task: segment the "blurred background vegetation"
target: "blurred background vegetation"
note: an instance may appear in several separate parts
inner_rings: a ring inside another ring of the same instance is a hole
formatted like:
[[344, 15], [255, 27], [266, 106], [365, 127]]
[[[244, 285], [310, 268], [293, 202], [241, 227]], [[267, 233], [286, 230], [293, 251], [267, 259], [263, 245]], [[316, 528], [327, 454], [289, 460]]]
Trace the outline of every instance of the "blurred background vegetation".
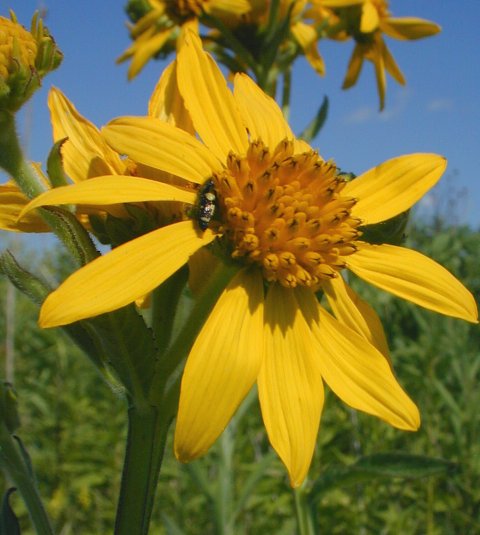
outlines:
[[[415, 434], [398, 431], [374, 418], [348, 409], [328, 391], [315, 458], [308, 482], [316, 491], [311, 502], [319, 534], [435, 534], [469, 535], [480, 534], [480, 338], [478, 326], [431, 313], [353, 280], [356, 289], [372, 304], [382, 318], [390, 344], [393, 364], [401, 384], [420, 407], [423, 427]], [[113, 524], [122, 463], [124, 436], [126, 431], [125, 410], [121, 396], [109, 388], [84, 356], [59, 330], [40, 330], [36, 324], [38, 308], [0, 276], [0, 375], [13, 383], [18, 395], [21, 426], [18, 433], [30, 454], [43, 498], [55, 523], [56, 534], [108, 534]], [[295, 501], [283, 468], [269, 448], [253, 392], [208, 456], [186, 467], [176, 462], [168, 443], [157, 498], [163, 512], [154, 512], [151, 534], [231, 534], [296, 534]], [[413, 217], [406, 232], [406, 244], [429, 255], [453, 272], [478, 298], [480, 294], [480, 231], [455, 225], [455, 207], [449, 199], [429, 218]], [[331, 489], [318, 478], [325, 472], [339, 476], [343, 468], [363, 457], [389, 452], [408, 453], [451, 461], [444, 473], [428, 477], [387, 477], [383, 474], [341, 480], [345, 485]], [[25, 265], [37, 264], [46, 279], [71, 271], [68, 260], [58, 247], [42, 252], [22, 251]], [[14, 494], [11, 502], [24, 527], [24, 534], [32, 533], [21, 498]]]

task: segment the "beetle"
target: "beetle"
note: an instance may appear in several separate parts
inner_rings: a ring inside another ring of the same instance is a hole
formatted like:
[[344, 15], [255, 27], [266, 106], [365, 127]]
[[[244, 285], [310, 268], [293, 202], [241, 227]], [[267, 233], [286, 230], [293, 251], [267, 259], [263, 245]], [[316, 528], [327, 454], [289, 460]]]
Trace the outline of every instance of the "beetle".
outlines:
[[217, 206], [217, 196], [216, 194], [213, 180], [209, 178], [202, 186], [199, 191], [198, 197], [197, 214], [197, 221], [198, 225], [202, 231], [205, 231], [215, 214]]

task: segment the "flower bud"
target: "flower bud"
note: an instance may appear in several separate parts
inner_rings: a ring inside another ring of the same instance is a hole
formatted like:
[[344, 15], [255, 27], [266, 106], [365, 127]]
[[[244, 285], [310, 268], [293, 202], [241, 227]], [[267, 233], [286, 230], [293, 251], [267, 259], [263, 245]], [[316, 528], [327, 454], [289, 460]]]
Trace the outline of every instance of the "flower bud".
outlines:
[[11, 20], [0, 16], [0, 110], [5, 110], [13, 112], [19, 109], [30, 97], [41, 84], [41, 80], [46, 74], [59, 66], [63, 56], [57, 47], [53, 38], [43, 24], [37, 13], [33, 15], [30, 32], [17, 22], [15, 14], [11, 11]]

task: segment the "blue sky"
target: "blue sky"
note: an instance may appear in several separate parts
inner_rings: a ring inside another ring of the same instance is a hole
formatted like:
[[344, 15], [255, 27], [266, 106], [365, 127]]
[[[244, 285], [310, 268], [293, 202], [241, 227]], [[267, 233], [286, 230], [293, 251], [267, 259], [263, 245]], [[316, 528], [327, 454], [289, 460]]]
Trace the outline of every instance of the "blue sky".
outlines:
[[[301, 131], [326, 94], [330, 100], [330, 111], [326, 125], [313, 144], [325, 158], [333, 158], [341, 168], [358, 174], [391, 157], [413, 152], [435, 152], [448, 157], [449, 166], [436, 194], [428, 195], [423, 204], [423, 210], [429, 210], [440, 194], [458, 197], [460, 201], [455, 221], [480, 227], [480, 181], [479, 177], [480, 129], [480, 86], [479, 39], [480, 1], [470, 0], [452, 1], [424, 0], [390, 0], [391, 13], [396, 16], [419, 16], [436, 22], [444, 28], [440, 35], [414, 42], [388, 41], [389, 48], [406, 76], [407, 84], [405, 88], [388, 78], [386, 111], [379, 113], [372, 65], [365, 65], [358, 84], [347, 92], [340, 89], [353, 44], [322, 41], [321, 48], [327, 67], [327, 76], [320, 79], [303, 60], [298, 62], [295, 71], [292, 100], [291, 124], [297, 132]], [[164, 65], [154, 61], [133, 82], [126, 82], [126, 63], [118, 67], [113, 61], [130, 44], [123, 9], [125, 2], [82, 0], [16, 0], [9, 4], [24, 25], [29, 25], [33, 11], [46, 9], [45, 22], [66, 56], [61, 68], [47, 77], [43, 86], [21, 116], [19, 125], [29, 158], [44, 162], [52, 141], [46, 101], [48, 89], [53, 85], [59, 87], [74, 103], [81, 113], [99, 126], [120, 115], [145, 114], [149, 96]], [[1, 14], [7, 16], [6, 7]]]

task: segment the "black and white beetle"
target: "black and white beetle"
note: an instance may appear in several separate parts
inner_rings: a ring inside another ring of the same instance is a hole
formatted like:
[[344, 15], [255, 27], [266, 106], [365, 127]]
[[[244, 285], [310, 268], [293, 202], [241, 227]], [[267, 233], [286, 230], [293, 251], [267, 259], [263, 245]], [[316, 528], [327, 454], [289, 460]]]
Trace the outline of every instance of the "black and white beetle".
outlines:
[[197, 221], [199, 226], [202, 231], [206, 230], [215, 213], [217, 205], [217, 198], [214, 186], [213, 180], [209, 178], [202, 186], [199, 191], [198, 197], [197, 216]]

